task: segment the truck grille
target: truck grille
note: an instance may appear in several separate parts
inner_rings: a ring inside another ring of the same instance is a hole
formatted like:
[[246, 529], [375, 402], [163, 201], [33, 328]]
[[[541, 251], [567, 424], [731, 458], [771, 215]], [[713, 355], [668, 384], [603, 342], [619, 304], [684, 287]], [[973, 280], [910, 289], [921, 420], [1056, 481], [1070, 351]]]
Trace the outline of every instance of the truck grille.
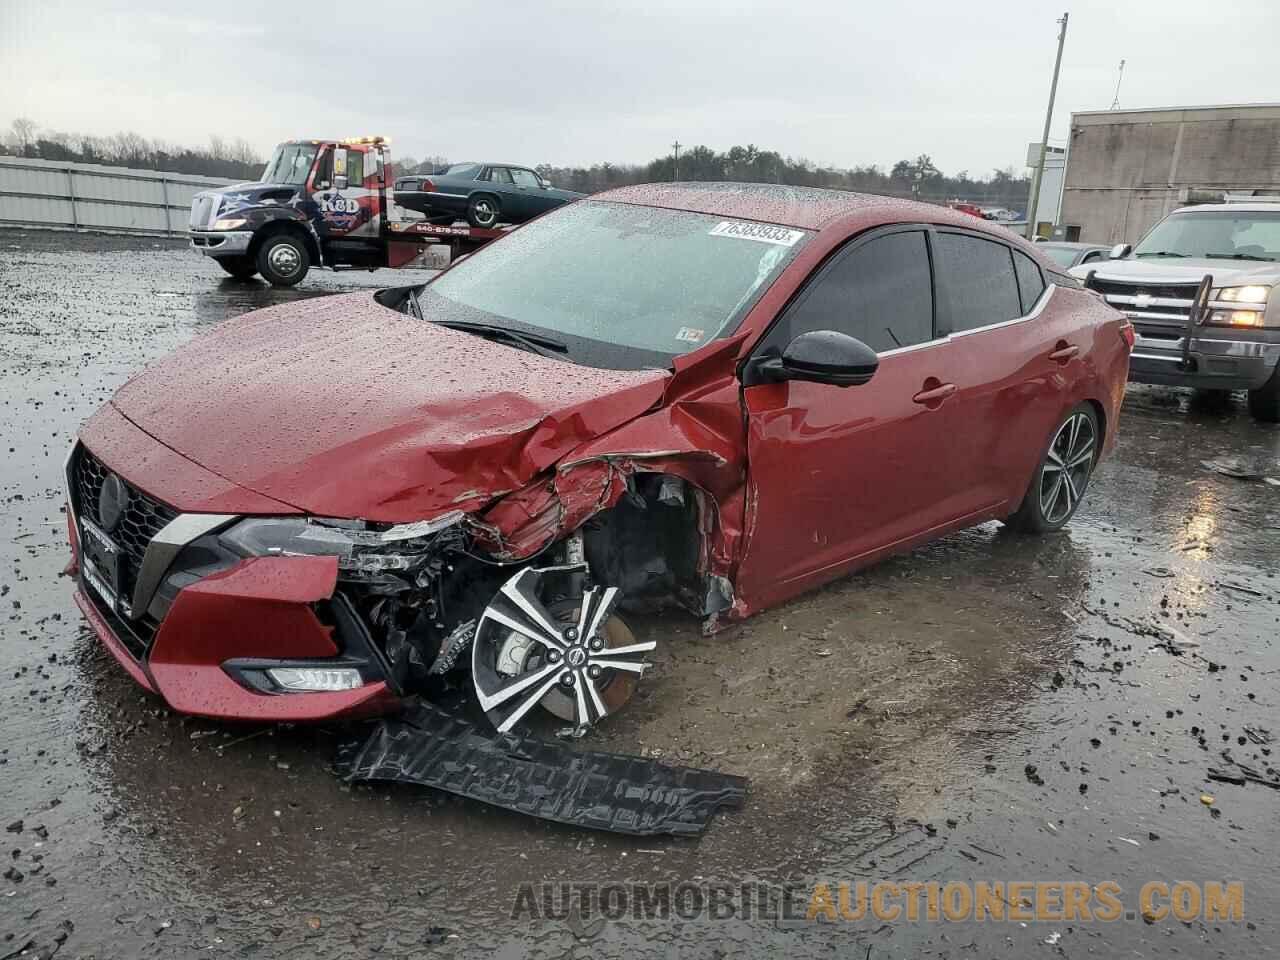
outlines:
[[1107, 302], [1133, 320], [1140, 321], [1156, 326], [1184, 328], [1199, 284], [1195, 282], [1174, 284], [1170, 283], [1136, 283], [1095, 277], [1092, 283], [1092, 288], [1103, 294]]
[[[124, 597], [130, 597], [147, 547], [158, 532], [178, 515], [178, 511], [152, 498], [126, 481], [129, 498], [127, 507], [109, 536], [121, 551], [120, 586]], [[82, 445], [77, 452], [72, 467], [77, 515], [88, 519], [99, 526], [103, 526], [98, 508], [99, 494], [110, 470]]]
[[215, 194], [198, 194], [193, 198], [189, 225], [191, 229], [200, 230], [208, 229], [210, 225], [210, 220], [214, 205], [219, 200]]

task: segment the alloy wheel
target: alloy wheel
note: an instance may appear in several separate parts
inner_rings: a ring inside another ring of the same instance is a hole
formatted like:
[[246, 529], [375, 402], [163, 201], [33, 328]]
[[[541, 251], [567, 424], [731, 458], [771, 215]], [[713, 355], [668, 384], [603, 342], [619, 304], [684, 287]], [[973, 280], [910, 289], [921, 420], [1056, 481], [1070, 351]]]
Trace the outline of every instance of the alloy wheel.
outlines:
[[1085, 491], [1095, 459], [1097, 435], [1093, 420], [1083, 412], [1076, 412], [1062, 424], [1049, 447], [1040, 477], [1039, 500], [1040, 509], [1045, 521], [1052, 525], [1063, 522], [1072, 512]]

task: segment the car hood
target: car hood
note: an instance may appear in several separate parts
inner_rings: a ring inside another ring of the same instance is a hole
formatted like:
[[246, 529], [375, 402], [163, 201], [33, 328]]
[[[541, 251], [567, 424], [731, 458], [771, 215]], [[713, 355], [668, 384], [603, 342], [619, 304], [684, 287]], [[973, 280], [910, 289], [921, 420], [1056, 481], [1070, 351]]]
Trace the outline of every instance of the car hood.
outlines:
[[380, 305], [369, 291], [268, 308], [229, 321], [149, 367], [126, 384], [110, 402], [122, 416], [166, 446], [225, 480], [312, 514], [398, 522], [429, 518], [452, 509], [473, 509], [496, 496], [524, 485], [575, 447], [637, 417], [661, 400], [667, 372], [602, 370], [551, 359], [409, 317]]
[[1227, 284], [1246, 284], [1251, 283], [1272, 284], [1280, 280], [1280, 263], [1194, 258], [1179, 258], [1147, 259], [1125, 258], [1081, 265], [1069, 270], [1072, 275], [1082, 279], [1095, 269], [1100, 279], [1118, 279], [1133, 282], [1167, 283], [1198, 282], [1207, 274], [1213, 274], [1215, 287]]

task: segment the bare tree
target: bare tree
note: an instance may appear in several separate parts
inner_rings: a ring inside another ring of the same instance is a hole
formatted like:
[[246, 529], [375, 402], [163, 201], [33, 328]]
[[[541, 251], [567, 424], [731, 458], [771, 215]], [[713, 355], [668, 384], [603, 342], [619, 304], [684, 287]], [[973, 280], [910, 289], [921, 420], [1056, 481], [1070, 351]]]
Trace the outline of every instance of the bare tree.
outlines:
[[25, 117], [19, 117], [14, 120], [11, 125], [13, 141], [18, 153], [24, 156], [32, 156], [32, 147], [34, 143], [38, 126], [35, 121]]

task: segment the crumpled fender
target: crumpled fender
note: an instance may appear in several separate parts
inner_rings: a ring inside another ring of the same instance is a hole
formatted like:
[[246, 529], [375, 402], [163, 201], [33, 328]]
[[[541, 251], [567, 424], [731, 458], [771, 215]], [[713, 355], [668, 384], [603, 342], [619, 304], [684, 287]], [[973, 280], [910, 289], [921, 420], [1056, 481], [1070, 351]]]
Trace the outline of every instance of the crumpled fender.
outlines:
[[551, 469], [526, 486], [496, 501], [476, 517], [477, 538], [496, 558], [506, 561], [526, 559], [577, 528], [592, 516], [616, 504], [626, 491], [629, 477], [638, 472], [668, 473], [682, 478], [697, 488], [703, 541], [702, 573], [731, 577], [741, 537], [746, 467], [745, 432], [739, 385], [733, 375], [743, 335], [715, 343], [691, 358], [678, 358], [661, 406], [595, 439], [575, 447]]

